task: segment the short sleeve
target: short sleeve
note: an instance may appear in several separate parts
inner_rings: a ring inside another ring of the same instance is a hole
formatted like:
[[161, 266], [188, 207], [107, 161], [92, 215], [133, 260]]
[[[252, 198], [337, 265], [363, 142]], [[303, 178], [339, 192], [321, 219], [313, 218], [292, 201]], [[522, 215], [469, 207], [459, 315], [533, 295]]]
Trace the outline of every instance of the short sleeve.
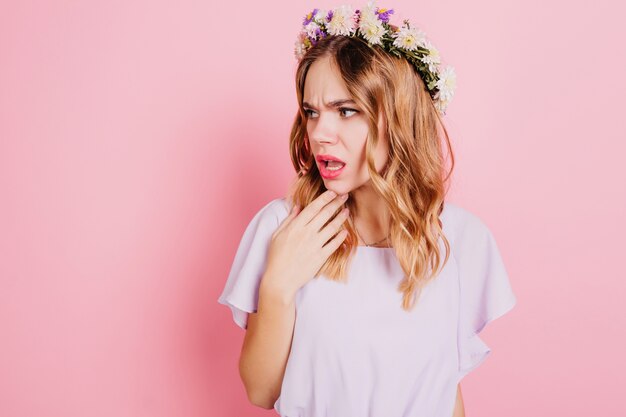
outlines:
[[512, 309], [516, 303], [516, 297], [513, 292], [510, 281], [493, 234], [478, 217], [472, 216], [464, 228], [460, 241], [457, 245], [455, 257], [458, 263], [459, 277], [459, 315], [458, 340], [459, 380], [482, 363], [490, 353], [492, 349], [477, 335], [488, 323], [500, 317]]
[[223, 290], [218, 299], [218, 303], [228, 306], [231, 310], [234, 322], [241, 328], [246, 329], [248, 314], [257, 311], [258, 292], [262, 276], [266, 267], [268, 251], [273, 232], [278, 228], [281, 220], [276, 206], [282, 200], [273, 200], [258, 211], [246, 227], [237, 250]]

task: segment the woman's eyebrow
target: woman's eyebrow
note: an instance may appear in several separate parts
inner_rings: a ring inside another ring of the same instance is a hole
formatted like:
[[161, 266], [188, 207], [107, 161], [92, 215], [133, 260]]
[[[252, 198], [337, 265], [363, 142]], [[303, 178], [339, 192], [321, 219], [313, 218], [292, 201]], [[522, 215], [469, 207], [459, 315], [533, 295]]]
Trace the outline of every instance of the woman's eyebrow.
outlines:
[[[345, 104], [356, 104], [354, 100], [350, 99], [338, 99], [325, 104], [326, 107], [339, 107]], [[303, 107], [306, 107], [315, 108], [315, 107], [306, 102], [303, 102]]]

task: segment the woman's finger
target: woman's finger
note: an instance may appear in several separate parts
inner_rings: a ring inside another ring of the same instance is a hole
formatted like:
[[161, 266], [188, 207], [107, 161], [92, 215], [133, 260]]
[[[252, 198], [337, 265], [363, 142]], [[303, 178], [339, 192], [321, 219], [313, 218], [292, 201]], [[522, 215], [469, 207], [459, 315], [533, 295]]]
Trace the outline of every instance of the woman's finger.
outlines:
[[293, 205], [289, 213], [289, 214], [283, 221], [275, 231], [274, 234], [275, 235], [278, 233], [288, 225], [291, 221], [291, 220], [297, 216], [300, 210], [298, 205], [296, 204], [297, 205]]

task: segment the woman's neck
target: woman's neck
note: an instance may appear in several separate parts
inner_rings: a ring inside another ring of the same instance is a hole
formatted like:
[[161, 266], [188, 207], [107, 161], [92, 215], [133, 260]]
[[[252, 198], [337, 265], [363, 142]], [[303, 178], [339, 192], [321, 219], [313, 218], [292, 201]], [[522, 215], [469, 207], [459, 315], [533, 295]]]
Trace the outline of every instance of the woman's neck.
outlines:
[[[350, 193], [355, 209], [351, 216], [355, 227], [360, 238], [359, 245], [369, 245], [386, 247], [390, 246], [389, 239], [385, 240], [389, 234], [389, 222], [390, 216], [384, 200], [370, 189], [360, 189]], [[372, 244], [379, 243], [376, 245]]]

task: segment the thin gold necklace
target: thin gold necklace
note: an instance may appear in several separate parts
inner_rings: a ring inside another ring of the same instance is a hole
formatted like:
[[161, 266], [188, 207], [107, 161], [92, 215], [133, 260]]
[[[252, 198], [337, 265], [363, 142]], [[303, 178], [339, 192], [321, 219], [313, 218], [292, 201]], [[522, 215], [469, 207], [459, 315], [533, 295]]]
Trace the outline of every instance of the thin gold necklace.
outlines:
[[389, 233], [386, 237], [379, 241], [371, 244], [366, 243], [359, 233], [358, 230], [355, 224], [355, 230], [357, 233], [357, 234], [365, 244], [365, 246], [370, 247], [377, 245], [386, 240], [389, 238]]

